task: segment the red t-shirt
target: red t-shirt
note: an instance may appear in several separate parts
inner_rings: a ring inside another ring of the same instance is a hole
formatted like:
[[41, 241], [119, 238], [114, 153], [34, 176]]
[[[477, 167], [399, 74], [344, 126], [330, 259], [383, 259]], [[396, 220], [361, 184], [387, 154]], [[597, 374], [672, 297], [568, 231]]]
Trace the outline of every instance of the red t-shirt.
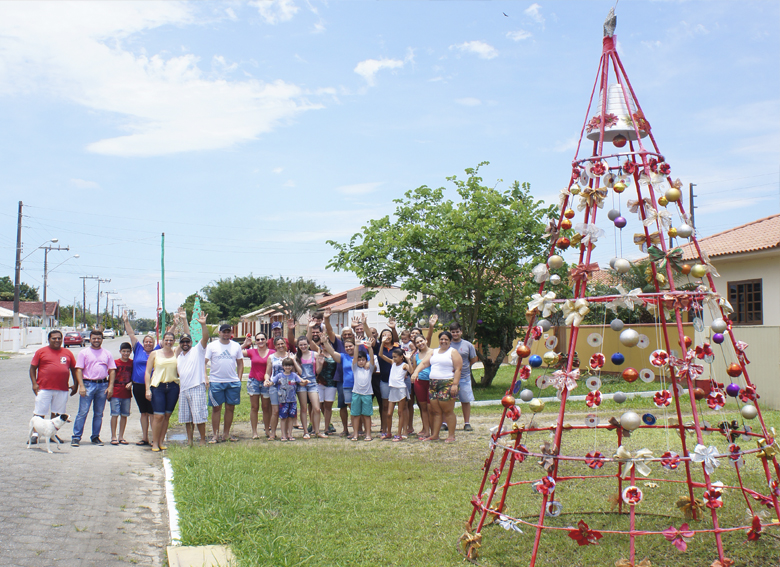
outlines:
[[74, 356], [68, 349], [62, 348], [56, 350], [48, 346], [36, 350], [32, 360], [31, 366], [37, 367], [37, 382], [40, 389], [47, 390], [55, 390], [68, 391], [69, 376], [72, 368], [75, 368], [76, 360]]
[[132, 359], [125, 362], [120, 359], [115, 359], [116, 368], [116, 372], [114, 384], [114, 388], [112, 396], [115, 398], [131, 398], [131, 391], [126, 388], [127, 384], [132, 382], [133, 364]]

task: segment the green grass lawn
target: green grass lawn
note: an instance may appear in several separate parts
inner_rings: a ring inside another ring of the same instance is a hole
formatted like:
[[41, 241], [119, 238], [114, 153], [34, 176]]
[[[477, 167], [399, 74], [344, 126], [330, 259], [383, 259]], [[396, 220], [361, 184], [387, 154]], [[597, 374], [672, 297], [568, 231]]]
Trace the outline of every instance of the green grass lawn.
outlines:
[[[241, 565], [379, 565], [438, 566], [463, 564], [455, 544], [471, 511], [470, 501], [482, 478], [481, 466], [488, 452], [488, 428], [498, 423], [499, 406], [475, 408], [472, 420], [477, 430], [467, 435], [459, 431], [457, 444], [406, 442], [351, 442], [338, 438], [289, 443], [250, 441], [189, 449], [173, 445], [168, 452], [174, 467], [176, 496], [185, 546], [221, 543], [231, 545]], [[576, 480], [559, 483], [554, 497], [563, 503], [564, 516], [546, 521], [550, 525], [567, 527], [583, 519], [594, 529], [627, 529], [627, 517], [610, 514], [610, 499], [618, 487], [613, 477], [607, 480]], [[610, 566], [628, 555], [628, 538], [620, 535], [605, 535], [598, 546], [579, 547], [562, 531], [544, 533], [537, 566]], [[709, 567], [716, 558], [714, 536], [700, 534], [689, 544], [688, 553], [680, 553], [661, 536], [642, 537], [637, 540], [637, 559], [649, 557], [654, 567]], [[535, 530], [524, 527], [522, 535], [494, 525], [484, 527], [479, 563], [488, 566], [527, 566]], [[662, 530], [685, 522], [675, 506], [676, 499], [686, 491], [684, 485], [658, 482], [656, 487], [644, 485], [649, 480], [639, 477], [636, 483], [646, 495], [639, 507], [638, 529]], [[777, 565], [780, 549], [777, 540], [766, 534], [757, 542], [747, 543], [744, 531], [723, 534], [726, 553], [738, 566], [761, 567]], [[610, 431], [565, 432], [562, 454], [581, 455], [596, 448], [610, 457], [616, 447], [616, 435]], [[511, 487], [507, 501], [509, 514], [531, 520], [539, 513], [540, 500], [527, 484]], [[649, 447], [658, 455], [668, 448], [680, 452], [678, 439], [662, 430], [639, 430], [625, 444], [632, 450]], [[738, 492], [727, 491], [719, 517], [722, 527], [748, 524], [745, 501]], [[746, 485], [767, 493], [759, 458], [748, 456], [742, 475]], [[517, 465], [512, 481], [537, 480], [545, 474], [532, 457]], [[734, 468], [724, 461], [712, 477], [729, 485], [736, 482]], [[682, 469], [670, 473], [654, 462], [650, 478], [684, 480]], [[562, 462], [560, 474], [593, 474], [583, 463]], [[525, 434], [524, 443], [533, 451], [550, 436], [544, 433]], [[599, 409], [603, 420], [620, 413], [622, 406], [605, 404]], [[549, 404], [535, 419], [553, 421], [558, 404]], [[780, 412], [764, 412], [769, 426], [780, 427]], [[724, 438], [715, 433], [704, 440], [725, 450]], [[699, 522], [690, 522], [694, 529], [712, 527], [710, 516]], [[617, 465], [607, 464], [600, 473], [614, 476]], [[572, 422], [580, 419], [572, 407]], [[741, 440], [744, 449], [755, 443]], [[528, 423], [527, 414], [519, 422]]]

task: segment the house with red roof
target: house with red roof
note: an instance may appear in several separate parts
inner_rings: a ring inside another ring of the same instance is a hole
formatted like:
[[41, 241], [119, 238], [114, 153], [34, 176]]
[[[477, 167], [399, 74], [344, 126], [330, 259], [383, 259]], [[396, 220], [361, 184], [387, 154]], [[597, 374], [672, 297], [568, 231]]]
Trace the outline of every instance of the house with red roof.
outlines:
[[[26, 325], [31, 326], [57, 327], [59, 318], [59, 301], [50, 302], [46, 301], [46, 309], [44, 314], [43, 302], [37, 301], [19, 301], [19, 313], [27, 316]], [[13, 314], [14, 301], [0, 301], [0, 307], [10, 310]]]

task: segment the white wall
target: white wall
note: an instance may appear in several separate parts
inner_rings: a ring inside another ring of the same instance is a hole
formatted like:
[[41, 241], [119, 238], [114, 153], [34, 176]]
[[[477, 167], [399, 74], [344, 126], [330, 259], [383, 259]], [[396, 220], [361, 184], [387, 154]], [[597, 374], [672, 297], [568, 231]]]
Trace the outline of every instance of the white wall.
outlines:
[[[714, 279], [715, 289], [722, 297], [728, 298], [728, 282], [740, 281], [760, 278], [762, 282], [763, 316], [763, 326], [780, 326], [780, 251], [774, 249], [773, 251], [761, 252], [717, 258], [712, 258], [712, 263], [721, 276]], [[713, 317], [705, 308], [704, 324], [709, 325]]]

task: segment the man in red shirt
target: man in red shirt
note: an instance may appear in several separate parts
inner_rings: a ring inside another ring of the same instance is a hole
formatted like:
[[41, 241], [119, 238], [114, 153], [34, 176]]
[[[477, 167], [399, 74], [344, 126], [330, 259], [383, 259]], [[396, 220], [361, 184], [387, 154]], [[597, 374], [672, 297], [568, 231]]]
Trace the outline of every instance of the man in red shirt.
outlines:
[[[70, 395], [73, 396], [79, 390], [75, 372], [76, 360], [72, 353], [67, 349], [62, 348], [63, 334], [58, 330], [52, 330], [48, 336], [48, 346], [38, 349], [33, 357], [29, 371], [32, 384], [32, 390], [36, 397], [34, 415], [45, 418], [50, 413], [51, 419], [66, 411], [69, 375], [73, 377], [73, 384], [70, 388]], [[33, 443], [37, 443], [37, 432], [33, 438]]]

